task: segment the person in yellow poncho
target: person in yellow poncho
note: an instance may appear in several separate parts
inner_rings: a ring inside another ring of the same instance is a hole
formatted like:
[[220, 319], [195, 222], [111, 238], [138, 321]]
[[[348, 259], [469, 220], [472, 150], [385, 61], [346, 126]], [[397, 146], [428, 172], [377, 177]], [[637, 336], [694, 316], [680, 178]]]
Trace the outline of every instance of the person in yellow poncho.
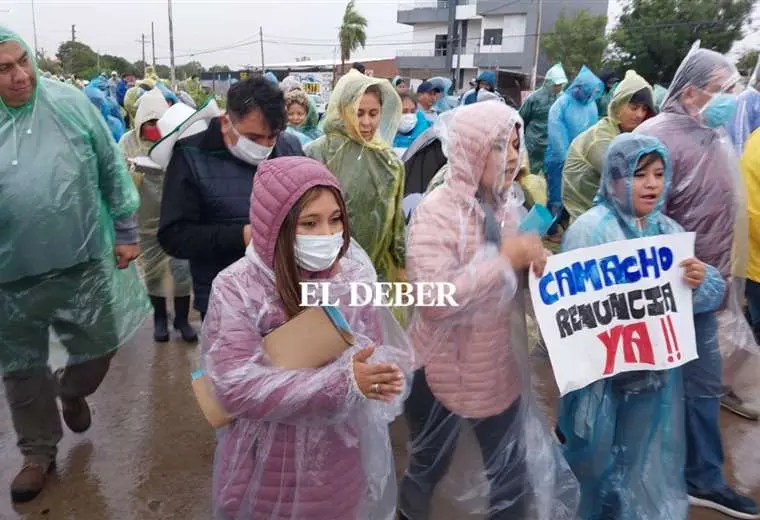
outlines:
[[571, 144], [562, 174], [562, 194], [563, 204], [573, 221], [591, 208], [600, 184], [603, 159], [612, 140], [619, 134], [631, 132], [648, 118], [655, 115], [653, 88], [633, 70], [629, 70], [624, 79], [616, 88], [608, 107], [608, 114], [593, 126], [576, 137]]
[[325, 164], [340, 181], [344, 192], [354, 237], [369, 255], [382, 281], [396, 281], [404, 278], [405, 252], [405, 226], [402, 205], [405, 175], [404, 166], [391, 147], [401, 115], [401, 100], [388, 80], [367, 77], [354, 69], [340, 79], [332, 95], [325, 122], [324, 135], [306, 146], [305, 154]]
[[749, 320], [756, 340], [760, 343], [760, 128], [752, 133], [746, 143], [741, 162], [743, 176], [746, 187], [749, 223], [749, 251], [746, 275], [745, 295], [747, 303]]

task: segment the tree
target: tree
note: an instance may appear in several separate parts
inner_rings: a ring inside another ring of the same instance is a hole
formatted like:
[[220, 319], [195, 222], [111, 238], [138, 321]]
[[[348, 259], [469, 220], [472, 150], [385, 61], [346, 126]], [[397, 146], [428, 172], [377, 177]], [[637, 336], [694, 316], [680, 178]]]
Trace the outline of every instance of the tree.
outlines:
[[603, 53], [607, 45], [605, 30], [607, 23], [607, 17], [603, 15], [593, 15], [586, 10], [580, 10], [572, 17], [567, 17], [563, 9], [552, 32], [542, 37], [542, 46], [550, 60], [554, 62], [561, 62], [568, 75], [574, 76], [584, 64], [596, 72], [601, 66]]
[[749, 22], [753, 0], [631, 0], [625, 7], [618, 24], [612, 33], [611, 38], [617, 55], [624, 67], [634, 69], [652, 83], [669, 84], [694, 41], [700, 38], [702, 47], [724, 53], [729, 51], [734, 42], [742, 38], [744, 25]]
[[66, 41], [59, 46], [56, 56], [62, 64], [65, 71], [69, 73], [78, 75], [81, 78], [89, 78], [98, 74], [97, 67], [98, 58], [96, 53], [87, 45], [76, 41]]
[[345, 73], [345, 63], [350, 60], [351, 54], [360, 48], [365, 48], [366, 44], [366, 32], [367, 22], [366, 18], [357, 11], [355, 5], [355, 0], [349, 0], [346, 6], [342, 22], [339, 33], [339, 38], [341, 53], [341, 72]]
[[737, 68], [742, 75], [746, 77], [752, 74], [757, 64], [760, 53], [758, 50], [751, 50], [744, 53], [741, 57], [736, 64]]

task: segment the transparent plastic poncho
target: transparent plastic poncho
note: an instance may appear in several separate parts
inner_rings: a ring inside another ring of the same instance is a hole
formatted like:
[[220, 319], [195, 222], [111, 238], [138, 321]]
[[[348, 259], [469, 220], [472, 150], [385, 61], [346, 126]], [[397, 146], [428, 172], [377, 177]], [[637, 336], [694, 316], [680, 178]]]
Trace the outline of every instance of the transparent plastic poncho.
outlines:
[[[455, 306], [442, 300], [443, 306], [416, 307], [409, 332], [417, 354], [417, 367], [411, 393], [405, 405], [405, 419], [410, 432], [409, 460], [400, 489], [400, 511], [411, 519], [454, 518], [527, 518], [541, 520], [575, 519], [578, 502], [578, 484], [563, 458], [534, 396], [525, 317], [527, 272], [515, 272], [500, 251], [501, 237], [515, 237], [523, 202], [511, 183], [520, 168], [518, 157], [508, 160], [507, 144], [516, 131], [522, 142], [521, 120], [517, 112], [501, 102], [489, 101], [462, 107], [441, 116], [437, 124], [447, 127], [442, 137], [450, 171], [441, 185], [429, 193], [415, 210], [409, 227], [407, 269], [410, 281], [418, 283], [452, 283]], [[497, 188], [481, 188], [482, 179], [490, 177]], [[441, 298], [444, 286], [435, 286], [433, 297]]]
[[[44, 367], [48, 361], [32, 354], [28, 344], [14, 334], [10, 323], [24, 322], [25, 327], [47, 330], [53, 318], [44, 310], [55, 305], [55, 311], [74, 315], [82, 326], [92, 326], [93, 339], [68, 362], [81, 362], [100, 357], [118, 348], [141, 326], [149, 311], [149, 304], [134, 264], [124, 270], [116, 269], [114, 221], [132, 215], [138, 207], [139, 197], [120, 152], [101, 114], [80, 91], [69, 85], [41, 78], [35, 63], [36, 87], [32, 98], [26, 105], [16, 108], [7, 107], [0, 99], [0, 230], [0, 305], [4, 310], [0, 323], [2, 371], [12, 371]], [[17, 34], [0, 26], [0, 42], [16, 42], [24, 48], [32, 60], [34, 53]], [[114, 317], [110, 326], [104, 320], [107, 311]], [[75, 270], [81, 274], [68, 276], [68, 270]]]
[[[212, 494], [215, 518], [231, 520], [395, 520], [396, 484], [388, 426], [401, 412], [410, 383], [413, 352], [405, 334], [386, 308], [348, 306], [350, 283], [374, 283], [378, 279], [367, 254], [354, 242], [340, 262], [337, 275], [318, 280], [330, 284], [330, 299], [340, 301], [339, 308], [350, 325], [357, 342], [336, 360], [318, 369], [288, 370], [272, 366], [262, 347], [262, 336], [288, 319], [276, 291], [273, 270], [250, 245], [244, 258], [223, 272], [214, 281], [209, 308], [202, 331], [202, 366], [211, 379], [216, 399], [235, 420], [218, 432]], [[369, 362], [397, 364], [408, 378], [405, 392], [391, 404], [364, 398], [353, 378], [353, 355], [372, 343], [376, 349]]]
[[[156, 144], [142, 138], [141, 129], [146, 122], [160, 119], [169, 107], [160, 89], [154, 89], [139, 98], [135, 120], [135, 128], [124, 135], [119, 144], [140, 194], [140, 206], [138, 210], [138, 222], [140, 230], [140, 243], [141, 255], [139, 263], [149, 296], [162, 297], [172, 296], [181, 297], [190, 295], [192, 291], [192, 281], [188, 261], [169, 257], [160, 245], [157, 238], [164, 181], [164, 172], [155, 164], [150, 167], [145, 167], [143, 161], [148, 157], [150, 149]], [[168, 294], [165, 288], [165, 277], [167, 270], [172, 273], [173, 291]]]
[[[580, 518], [584, 520], [613, 518], [617, 520], [667, 520], [686, 519], [688, 508], [686, 485], [683, 475], [686, 443], [684, 424], [683, 391], [681, 370], [631, 372], [598, 381], [561, 398], [558, 425], [565, 439], [564, 453], [581, 485]], [[605, 156], [599, 192], [594, 207], [580, 216], [564, 234], [562, 252], [622, 240], [683, 232], [683, 227], [661, 213], [670, 187], [672, 174], [666, 149], [656, 138], [634, 134], [622, 134], [612, 140]], [[665, 165], [665, 186], [655, 209], [643, 219], [637, 219], [632, 212], [632, 183], [640, 158], [649, 153], [659, 154]], [[694, 312], [714, 310], [720, 305], [725, 291], [725, 283], [716, 268], [707, 265], [705, 282], [694, 292]]]
[[628, 71], [623, 80], [617, 86], [610, 102], [607, 115], [594, 125], [573, 140], [562, 173], [562, 199], [565, 208], [573, 219], [577, 218], [591, 207], [594, 198], [600, 187], [602, 164], [610, 143], [621, 131], [619, 125], [619, 111], [638, 91], [647, 90], [653, 100], [653, 91], [650, 85], [634, 71]]
[[[339, 179], [344, 190], [353, 236], [369, 255], [381, 279], [388, 281], [396, 280], [404, 266], [404, 215], [402, 205], [405, 175], [404, 165], [391, 147], [401, 115], [401, 102], [399, 96], [387, 80], [368, 77], [353, 69], [341, 78], [332, 94], [325, 121], [324, 135], [304, 148], [306, 155], [323, 163]], [[379, 88], [382, 98], [382, 109], [378, 128], [371, 141], [367, 141], [361, 136], [357, 114], [360, 101], [366, 90], [372, 86]]]
[[[700, 47], [697, 42], [679, 67], [658, 116], [643, 123], [635, 132], [656, 137], [668, 148], [673, 169], [672, 193], [662, 211], [689, 231], [696, 231], [695, 255], [701, 260], [717, 268], [728, 283], [728, 291], [719, 312], [719, 342], [724, 364], [724, 383], [732, 384], [739, 371], [746, 369], [752, 365], [746, 362], [748, 355], [760, 353], [743, 312], [744, 289], [748, 254], [748, 237], [747, 192], [741, 175], [738, 156], [723, 127], [712, 128], [707, 125], [704, 114], [705, 98], [711, 95], [731, 93], [739, 79], [738, 71], [724, 55]], [[719, 392], [712, 382], [705, 381], [697, 391], [702, 395], [713, 396]]]
[[747, 88], [737, 96], [737, 106], [736, 111], [732, 119], [726, 125], [726, 130], [734, 145], [736, 151], [739, 156], [743, 153], [747, 141], [752, 133], [758, 128], [760, 128], [760, 93], [757, 88], [760, 87], [760, 58], [748, 80]]

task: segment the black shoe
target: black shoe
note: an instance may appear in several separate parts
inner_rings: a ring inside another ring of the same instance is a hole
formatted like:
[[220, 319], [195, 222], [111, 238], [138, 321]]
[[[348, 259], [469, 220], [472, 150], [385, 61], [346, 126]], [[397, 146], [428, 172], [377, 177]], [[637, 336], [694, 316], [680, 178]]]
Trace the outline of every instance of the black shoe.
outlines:
[[150, 298], [154, 311], [154, 341], [162, 343], [168, 342], [170, 338], [168, 326], [168, 320], [166, 304], [166, 298], [151, 296]]
[[175, 330], [179, 331], [184, 341], [190, 343], [195, 343], [198, 339], [196, 331], [190, 324], [188, 320], [190, 305], [190, 296], [174, 298], [174, 303], [175, 317], [173, 325]]
[[688, 496], [689, 504], [698, 507], [708, 508], [722, 513], [733, 518], [745, 520], [760, 519], [760, 511], [755, 501], [752, 499], [739, 494], [731, 488], [727, 486], [725, 488], [709, 492], [705, 492], [689, 491]]
[[91, 412], [88, 404], [85, 398], [65, 399], [61, 397], [62, 411], [62, 415], [65, 423], [70, 430], [75, 433], [82, 433], [88, 430], [91, 425]]

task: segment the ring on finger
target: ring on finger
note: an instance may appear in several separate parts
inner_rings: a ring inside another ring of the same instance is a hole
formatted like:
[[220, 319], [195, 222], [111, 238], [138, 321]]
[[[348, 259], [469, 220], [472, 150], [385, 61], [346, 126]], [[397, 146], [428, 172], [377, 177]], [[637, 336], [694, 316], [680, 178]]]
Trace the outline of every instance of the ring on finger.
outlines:
[[376, 394], [380, 394], [381, 393], [380, 388], [380, 384], [378, 383], [372, 384], [371, 391]]

